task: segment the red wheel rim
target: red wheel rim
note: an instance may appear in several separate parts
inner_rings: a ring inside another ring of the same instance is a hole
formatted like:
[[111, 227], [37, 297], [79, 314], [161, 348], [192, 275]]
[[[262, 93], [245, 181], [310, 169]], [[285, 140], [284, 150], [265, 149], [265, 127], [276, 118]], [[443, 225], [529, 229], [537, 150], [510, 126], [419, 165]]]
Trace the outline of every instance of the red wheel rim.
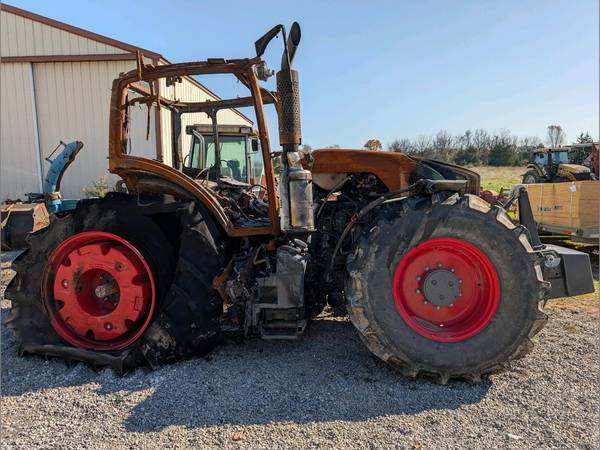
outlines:
[[422, 336], [439, 342], [456, 342], [468, 339], [481, 332], [493, 319], [500, 301], [500, 284], [497, 271], [487, 256], [477, 247], [463, 240], [452, 238], [434, 238], [420, 244], [409, 250], [399, 263], [396, 269], [393, 280], [393, 293], [397, 310], [406, 323], [416, 332]]
[[155, 284], [152, 272], [144, 257], [130, 242], [112, 233], [94, 231], [81, 233], [68, 238], [52, 252], [44, 273], [43, 296], [54, 329], [65, 340], [76, 347], [95, 350], [118, 350], [135, 342], [149, 325], [155, 306]]

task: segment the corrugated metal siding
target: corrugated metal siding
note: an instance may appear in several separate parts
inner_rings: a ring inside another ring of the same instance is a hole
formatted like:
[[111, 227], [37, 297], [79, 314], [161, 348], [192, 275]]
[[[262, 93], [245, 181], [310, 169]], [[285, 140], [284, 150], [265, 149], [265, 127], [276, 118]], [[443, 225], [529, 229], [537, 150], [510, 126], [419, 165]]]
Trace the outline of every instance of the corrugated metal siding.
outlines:
[[[180, 83], [167, 87], [164, 78], [161, 82], [161, 95], [171, 100], [178, 100], [190, 102], [200, 102], [210, 100], [215, 100], [217, 99], [186, 79]], [[185, 127], [194, 124], [210, 124], [211, 122], [206, 113], [195, 113], [182, 115], [182, 150], [184, 158], [188, 154], [191, 143], [191, 137], [185, 133]], [[252, 123], [242, 117], [232, 110], [220, 110], [217, 117], [219, 124], [246, 125], [252, 125]], [[166, 153], [172, 154], [172, 147], [170, 130], [171, 126], [171, 119], [169, 110], [163, 110], [162, 114], [163, 130], [163, 147]], [[232, 75], [232, 83], [236, 81]]]
[[90, 39], [26, 18], [1, 10], [0, 15], [0, 53], [3, 57], [8, 56], [68, 55], [87, 54], [104, 54], [127, 53], [127, 51]]
[[[60, 141], [81, 140], [85, 146], [67, 172], [62, 184], [62, 192], [65, 197], [82, 198], [82, 188], [108, 173], [108, 121], [111, 87], [113, 78], [136, 67], [134, 61], [101, 61], [89, 62], [23, 63], [2, 64], [2, 94], [1, 152], [2, 156], [1, 199], [23, 197], [25, 193], [40, 191], [39, 165], [41, 160], [43, 174], [49, 166], [45, 159]], [[126, 51], [1, 10], [0, 15], [0, 55], [5, 56], [64, 55], [126, 53]], [[131, 108], [130, 141], [131, 154], [156, 159], [156, 140], [155, 105], [150, 112], [150, 139], [146, 141], [147, 108], [143, 106]], [[168, 98], [189, 101], [204, 101], [216, 98], [186, 79], [181, 83], [168, 88], [162, 79], [162, 94]], [[171, 125], [170, 112], [163, 107], [161, 114], [164, 160], [165, 164], [172, 164]], [[250, 124], [230, 109], [219, 113], [219, 122], [227, 124]], [[184, 126], [195, 123], [210, 123], [205, 114], [194, 114], [184, 117]], [[189, 151], [190, 137], [183, 133], [184, 154]], [[109, 175], [109, 185], [113, 184], [117, 177]], [[34, 112], [37, 106], [37, 123]]]
[[[34, 63], [34, 75], [37, 103], [41, 153], [45, 159], [61, 139], [65, 142], [79, 140], [85, 144], [83, 149], [65, 175], [61, 188], [62, 196], [78, 198], [82, 197], [82, 188], [103, 176], [108, 175], [109, 185], [113, 185], [118, 177], [108, 174], [108, 124], [111, 82], [121, 72], [131, 70], [131, 63], [126, 61], [106, 62], [42, 63]], [[133, 111], [130, 131], [132, 154], [155, 158], [155, 125], [151, 116], [150, 141], [145, 141], [145, 122], [146, 116], [145, 107], [138, 111]], [[44, 174], [48, 167], [48, 163], [44, 161]]]
[[0, 67], [0, 112], [2, 120], [0, 122], [0, 147], [1, 166], [0, 184], [1, 200], [23, 198], [24, 194], [30, 192], [39, 192], [41, 180], [39, 176], [39, 156], [37, 151], [35, 125], [33, 86], [31, 75], [31, 68], [29, 63], [2, 63]]

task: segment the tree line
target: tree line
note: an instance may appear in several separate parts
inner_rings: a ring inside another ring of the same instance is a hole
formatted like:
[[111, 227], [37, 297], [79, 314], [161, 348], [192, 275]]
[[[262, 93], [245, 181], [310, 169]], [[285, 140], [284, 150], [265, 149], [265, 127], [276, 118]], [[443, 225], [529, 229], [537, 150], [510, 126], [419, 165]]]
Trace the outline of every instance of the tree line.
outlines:
[[[412, 155], [441, 160], [463, 165], [517, 166], [526, 164], [531, 158], [533, 151], [546, 146], [553, 148], [559, 147], [565, 143], [565, 134], [560, 125], [549, 125], [545, 141], [536, 136], [519, 137], [504, 129], [491, 133], [483, 129], [467, 130], [462, 134], [454, 136], [445, 130], [441, 130], [434, 135], [420, 136], [415, 139], [403, 138], [396, 139], [387, 146], [387, 150], [406, 153]], [[371, 139], [364, 144], [365, 149], [378, 150], [383, 150], [383, 146], [379, 140]], [[576, 139], [578, 143], [592, 142], [593, 138], [587, 133], [581, 132]], [[337, 144], [329, 148], [340, 148]]]

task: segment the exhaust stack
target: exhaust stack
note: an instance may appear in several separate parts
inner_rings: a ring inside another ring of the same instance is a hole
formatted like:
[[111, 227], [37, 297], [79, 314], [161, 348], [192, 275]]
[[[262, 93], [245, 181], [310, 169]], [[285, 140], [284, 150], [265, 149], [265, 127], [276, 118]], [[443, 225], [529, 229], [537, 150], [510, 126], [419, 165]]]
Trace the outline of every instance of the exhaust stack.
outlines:
[[[310, 171], [304, 169], [301, 164], [301, 156], [298, 150], [301, 143], [301, 128], [299, 82], [299, 73], [291, 68], [301, 36], [299, 24], [294, 21], [284, 46], [284, 52], [282, 56], [281, 69], [276, 75], [277, 89], [279, 96], [278, 108], [279, 124], [279, 137], [282, 148], [282, 170], [280, 187], [281, 205], [281, 227], [284, 232], [309, 232], [314, 231], [314, 220], [312, 186], [312, 176]], [[285, 30], [282, 31], [285, 39]]]

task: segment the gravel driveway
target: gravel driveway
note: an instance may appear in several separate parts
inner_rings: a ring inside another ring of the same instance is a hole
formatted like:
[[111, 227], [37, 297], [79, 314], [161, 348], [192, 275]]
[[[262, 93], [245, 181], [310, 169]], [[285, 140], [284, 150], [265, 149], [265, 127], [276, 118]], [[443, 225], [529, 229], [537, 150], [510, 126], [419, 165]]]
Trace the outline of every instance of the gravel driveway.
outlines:
[[[222, 347], [206, 359], [195, 359], [150, 372], [140, 370], [121, 378], [106, 370], [97, 373], [82, 365], [69, 368], [59, 361], [46, 361], [35, 357], [17, 358], [13, 334], [2, 325], [2, 447], [38, 448], [65, 447], [119, 448], [169, 446], [177, 447], [286, 448], [333, 447], [344, 448], [399, 447], [410, 448], [488, 448], [559, 447], [598, 448], [598, 303], [593, 297], [575, 302], [559, 302], [549, 310], [550, 322], [536, 339], [536, 348], [526, 359], [514, 364], [513, 371], [493, 376], [478, 385], [453, 382], [446, 386], [404, 379], [370, 356], [349, 322], [326, 315], [313, 323], [303, 338], [295, 342], [266, 342], [257, 340]], [[8, 313], [9, 301], [2, 301], [2, 317]]]

